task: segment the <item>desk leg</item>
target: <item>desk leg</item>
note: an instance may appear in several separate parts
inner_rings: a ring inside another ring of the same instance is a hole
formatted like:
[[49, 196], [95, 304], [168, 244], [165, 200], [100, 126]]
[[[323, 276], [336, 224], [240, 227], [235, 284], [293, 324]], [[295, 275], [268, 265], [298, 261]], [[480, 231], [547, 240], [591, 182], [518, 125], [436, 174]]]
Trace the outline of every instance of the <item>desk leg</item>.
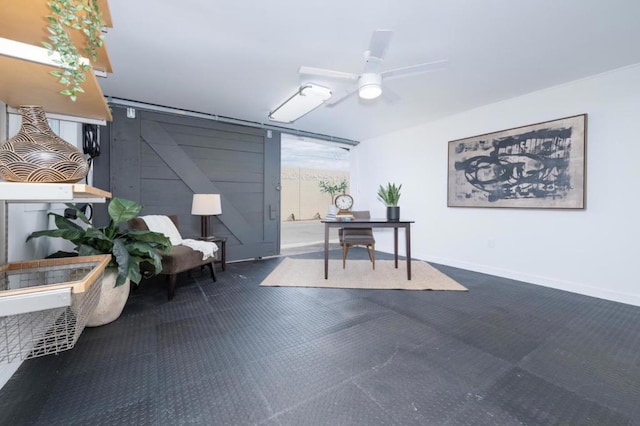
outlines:
[[411, 251], [410, 230], [410, 224], [406, 224], [405, 228], [406, 246], [407, 271], [407, 279], [411, 281]]
[[394, 230], [394, 251], [395, 267], [397, 270], [398, 266], [398, 228], [397, 226], [393, 228]]
[[226, 269], [226, 239], [225, 241], [221, 241], [221, 261], [222, 271], [225, 271]]
[[329, 240], [329, 225], [325, 223], [324, 245], [324, 278], [328, 280], [328, 262]]

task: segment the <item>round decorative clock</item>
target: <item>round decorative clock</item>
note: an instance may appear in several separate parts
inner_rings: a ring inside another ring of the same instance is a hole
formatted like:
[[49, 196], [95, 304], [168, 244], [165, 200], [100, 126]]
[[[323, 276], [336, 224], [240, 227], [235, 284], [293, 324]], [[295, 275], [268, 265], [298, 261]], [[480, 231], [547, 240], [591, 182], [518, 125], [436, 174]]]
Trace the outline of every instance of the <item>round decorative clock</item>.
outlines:
[[354, 202], [353, 197], [348, 194], [339, 194], [335, 199], [335, 206], [339, 208], [339, 214], [349, 212], [349, 211], [353, 205]]

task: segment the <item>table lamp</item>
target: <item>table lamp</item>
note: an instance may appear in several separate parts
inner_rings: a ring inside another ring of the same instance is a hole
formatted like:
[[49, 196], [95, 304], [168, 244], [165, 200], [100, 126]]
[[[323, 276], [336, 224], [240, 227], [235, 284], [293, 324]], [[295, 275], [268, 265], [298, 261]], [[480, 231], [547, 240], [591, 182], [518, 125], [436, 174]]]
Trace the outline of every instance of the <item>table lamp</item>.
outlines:
[[201, 239], [207, 239], [211, 237], [209, 234], [210, 230], [210, 216], [217, 215], [222, 213], [221, 206], [221, 201], [220, 194], [193, 194], [192, 208], [191, 213], [193, 215], [201, 215]]

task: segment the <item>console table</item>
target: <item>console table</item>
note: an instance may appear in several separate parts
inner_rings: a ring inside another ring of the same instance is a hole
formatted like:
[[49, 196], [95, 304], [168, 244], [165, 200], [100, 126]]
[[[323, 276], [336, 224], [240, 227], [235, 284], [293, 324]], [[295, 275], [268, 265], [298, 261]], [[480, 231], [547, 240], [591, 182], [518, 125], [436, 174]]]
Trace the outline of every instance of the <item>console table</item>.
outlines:
[[219, 247], [221, 256], [220, 257], [216, 256], [214, 263], [221, 263], [222, 271], [226, 271], [226, 245], [227, 237], [222, 237], [213, 236], [209, 237], [197, 237], [198, 240], [212, 242], [216, 243]]
[[328, 268], [329, 232], [330, 228], [394, 228], [394, 250], [395, 268], [398, 269], [398, 228], [404, 228], [406, 240], [406, 255], [407, 279], [411, 281], [411, 255], [410, 232], [410, 226], [414, 221], [405, 220], [395, 221], [389, 221], [386, 219], [354, 219], [349, 221], [329, 220], [320, 221], [325, 224], [324, 243], [324, 278], [328, 280]]

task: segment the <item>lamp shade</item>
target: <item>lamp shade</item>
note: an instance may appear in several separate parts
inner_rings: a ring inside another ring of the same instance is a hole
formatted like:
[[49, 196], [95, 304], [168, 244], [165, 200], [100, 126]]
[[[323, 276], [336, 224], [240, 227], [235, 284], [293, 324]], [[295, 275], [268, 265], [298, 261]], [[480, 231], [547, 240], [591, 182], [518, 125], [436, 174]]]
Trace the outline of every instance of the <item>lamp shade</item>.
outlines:
[[193, 215], [201, 215], [206, 216], [213, 215], [217, 215], [222, 213], [221, 206], [221, 201], [220, 194], [193, 194], [193, 197], [191, 213]]

